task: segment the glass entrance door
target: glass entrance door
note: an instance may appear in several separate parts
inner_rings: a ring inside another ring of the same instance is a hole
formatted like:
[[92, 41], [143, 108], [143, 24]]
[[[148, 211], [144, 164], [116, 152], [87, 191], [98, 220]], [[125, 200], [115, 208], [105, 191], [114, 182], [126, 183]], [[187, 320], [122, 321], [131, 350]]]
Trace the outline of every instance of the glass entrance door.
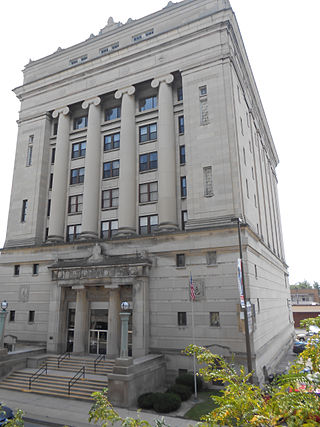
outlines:
[[67, 329], [67, 345], [66, 350], [67, 352], [71, 352], [73, 351], [74, 333], [75, 310], [76, 309], [68, 309]]
[[108, 322], [108, 309], [91, 309], [90, 314], [90, 320], [89, 343], [89, 352], [93, 354], [107, 354], [107, 344]]

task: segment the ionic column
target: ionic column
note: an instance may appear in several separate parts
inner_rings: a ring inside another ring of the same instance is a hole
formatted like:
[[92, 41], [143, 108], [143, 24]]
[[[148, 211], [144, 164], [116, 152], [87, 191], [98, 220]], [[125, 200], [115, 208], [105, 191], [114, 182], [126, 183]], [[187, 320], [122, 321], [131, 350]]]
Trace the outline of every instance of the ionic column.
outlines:
[[51, 200], [51, 209], [49, 227], [48, 241], [56, 242], [64, 240], [65, 229], [65, 219], [66, 199], [68, 180], [69, 146], [70, 119], [68, 106], [55, 110], [52, 115], [54, 119], [58, 117], [58, 126], [56, 144], [56, 150], [54, 170], [52, 191]]
[[99, 105], [102, 100], [98, 97], [83, 101], [82, 107], [84, 109], [89, 108], [88, 115], [88, 124], [85, 161], [85, 174], [83, 200], [82, 227], [81, 238], [97, 238], [98, 234], [98, 220], [100, 191], [100, 171], [101, 139], [100, 124], [101, 120], [100, 113], [100, 109]]
[[118, 90], [115, 94], [115, 98], [119, 100], [122, 96], [121, 113], [120, 148], [120, 156], [121, 160], [120, 164], [119, 183], [119, 200], [118, 217], [119, 227], [117, 235], [121, 235], [126, 236], [136, 234], [136, 183], [136, 145], [135, 112], [135, 87], [131, 86]]
[[120, 310], [120, 287], [110, 289], [109, 298], [108, 323], [107, 351], [108, 358], [114, 358], [119, 357], [120, 346], [120, 318], [119, 314]]
[[159, 231], [174, 230], [177, 228], [177, 211], [176, 188], [176, 158], [175, 135], [173, 103], [172, 89], [171, 84], [175, 78], [170, 74], [165, 76], [154, 79], [150, 85], [154, 88], [159, 87], [158, 94], [158, 178], [158, 202], [159, 224]]
[[74, 337], [73, 352], [82, 354], [87, 352], [88, 336], [88, 302], [86, 293], [86, 289], [82, 285], [73, 287], [73, 289], [77, 289], [76, 300], [75, 322], [74, 329]]

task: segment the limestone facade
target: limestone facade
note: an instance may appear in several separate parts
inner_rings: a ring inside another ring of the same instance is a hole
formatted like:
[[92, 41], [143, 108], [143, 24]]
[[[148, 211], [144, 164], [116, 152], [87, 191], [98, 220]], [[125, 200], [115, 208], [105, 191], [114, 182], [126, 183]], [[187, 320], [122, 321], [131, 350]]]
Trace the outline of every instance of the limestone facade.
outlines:
[[263, 377], [263, 365], [270, 370], [289, 342], [293, 329], [279, 208], [276, 169], [278, 158], [234, 14], [228, 0], [184, 0], [167, 6], [152, 15], [123, 24], [112, 21], [96, 35], [83, 42], [28, 64], [24, 70], [24, 84], [14, 90], [21, 103], [16, 157], [7, 234], [0, 262], [1, 292], [10, 304], [6, 330], [21, 341], [46, 344], [48, 352], [105, 353], [111, 358], [119, 355], [120, 335], [119, 304], [126, 300], [130, 303], [129, 350], [134, 358], [154, 353], [164, 354], [169, 373], [191, 368], [193, 363], [180, 352], [192, 340], [189, 280], [192, 275], [196, 290], [194, 306], [196, 342], [245, 364], [245, 343], [237, 283], [238, 234], [233, 217], [243, 217], [242, 237], [247, 295], [253, 308], [251, 341], [254, 365], [259, 378]]

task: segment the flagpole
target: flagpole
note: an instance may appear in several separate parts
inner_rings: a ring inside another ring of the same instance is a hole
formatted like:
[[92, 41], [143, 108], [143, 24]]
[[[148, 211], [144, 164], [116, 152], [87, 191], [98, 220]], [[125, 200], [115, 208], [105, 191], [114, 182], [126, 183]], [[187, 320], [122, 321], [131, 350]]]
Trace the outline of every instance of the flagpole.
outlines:
[[[190, 273], [190, 293], [192, 308], [192, 341], [194, 346], [195, 344], [195, 336], [194, 317], [194, 303], [195, 297], [194, 288], [192, 280], [192, 276]], [[194, 385], [194, 400], [196, 401], [198, 397], [197, 390], [196, 371], [196, 360], [195, 351], [193, 354], [193, 365]]]

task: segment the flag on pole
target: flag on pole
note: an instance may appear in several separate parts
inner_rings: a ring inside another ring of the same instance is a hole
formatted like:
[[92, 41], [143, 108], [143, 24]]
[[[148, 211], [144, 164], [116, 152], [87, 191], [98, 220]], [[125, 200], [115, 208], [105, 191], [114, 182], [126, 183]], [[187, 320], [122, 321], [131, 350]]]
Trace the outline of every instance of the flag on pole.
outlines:
[[195, 292], [194, 285], [192, 279], [192, 275], [190, 272], [190, 296], [192, 301], [196, 300], [195, 299]]

